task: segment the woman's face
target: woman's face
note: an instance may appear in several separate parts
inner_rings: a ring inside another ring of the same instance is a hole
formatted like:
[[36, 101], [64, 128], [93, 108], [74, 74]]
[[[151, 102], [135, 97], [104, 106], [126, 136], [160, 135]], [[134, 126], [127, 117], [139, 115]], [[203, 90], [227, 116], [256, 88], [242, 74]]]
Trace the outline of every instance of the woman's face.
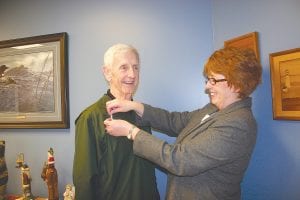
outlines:
[[220, 110], [224, 109], [226, 107], [231, 104], [240, 99], [238, 96], [239, 96], [238, 92], [233, 86], [229, 87], [226, 79], [224, 75], [220, 74], [212, 73], [207, 77], [207, 81], [205, 87], [206, 93], [209, 95], [210, 101], [213, 104]]

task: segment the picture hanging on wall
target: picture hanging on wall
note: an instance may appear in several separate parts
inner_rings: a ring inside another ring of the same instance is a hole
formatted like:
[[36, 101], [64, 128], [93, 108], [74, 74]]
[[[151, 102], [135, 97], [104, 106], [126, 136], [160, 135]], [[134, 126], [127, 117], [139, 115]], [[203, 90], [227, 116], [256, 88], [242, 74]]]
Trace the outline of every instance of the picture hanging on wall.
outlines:
[[272, 90], [273, 116], [274, 119], [295, 120], [300, 120], [300, 48], [293, 49], [269, 54], [270, 63], [270, 67]]
[[69, 128], [68, 90], [67, 46], [67, 33], [63, 32], [53, 34], [43, 35], [24, 38], [0, 41], [0, 128]]
[[260, 62], [259, 50], [258, 39], [258, 32], [253, 32], [243, 35], [239, 36], [225, 41], [224, 43], [224, 47], [230, 46], [240, 48], [248, 48], [253, 50], [259, 62]]

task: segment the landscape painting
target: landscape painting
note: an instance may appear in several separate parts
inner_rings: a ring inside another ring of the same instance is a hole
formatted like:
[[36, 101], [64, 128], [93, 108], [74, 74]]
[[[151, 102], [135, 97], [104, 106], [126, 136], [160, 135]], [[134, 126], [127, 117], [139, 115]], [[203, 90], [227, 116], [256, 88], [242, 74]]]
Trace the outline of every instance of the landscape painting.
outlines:
[[54, 94], [53, 87], [54, 89], [53, 64], [53, 52], [49, 51], [47, 52], [41, 52], [10, 56], [4, 57], [0, 57], [0, 67], [1, 71], [0, 80], [0, 92], [1, 96], [0, 107], [0, 112], [16, 112], [21, 113], [44, 112], [55, 112], [53, 98]]
[[5, 41], [0, 41], [0, 128], [69, 128], [68, 102], [68, 84], [66, 60], [66, 33], [53, 34]]

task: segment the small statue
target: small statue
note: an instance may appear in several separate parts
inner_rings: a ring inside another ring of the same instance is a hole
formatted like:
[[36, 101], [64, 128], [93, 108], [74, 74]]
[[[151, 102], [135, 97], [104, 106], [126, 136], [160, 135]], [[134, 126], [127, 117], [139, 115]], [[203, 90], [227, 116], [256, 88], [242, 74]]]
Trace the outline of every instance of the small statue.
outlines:
[[48, 189], [48, 200], [59, 200], [58, 187], [58, 178], [57, 171], [55, 167], [54, 152], [52, 148], [51, 147], [48, 151], [48, 161], [44, 163], [44, 165], [41, 176], [43, 180], [47, 183]]
[[63, 193], [64, 197], [64, 200], [74, 200], [75, 194], [73, 190], [73, 186], [71, 184], [67, 184], [65, 190], [64, 195]]
[[32, 178], [31, 180], [30, 170], [28, 166], [24, 161], [24, 154], [22, 153], [20, 153], [17, 158], [16, 162], [17, 164], [16, 168], [20, 168], [21, 170], [22, 188], [23, 196], [20, 198], [23, 200], [33, 200], [34, 198], [34, 197], [31, 192], [31, 184]]
[[8, 180], [8, 172], [5, 157], [5, 142], [4, 140], [0, 140], [0, 200], [4, 200], [5, 198], [6, 192], [6, 188]]

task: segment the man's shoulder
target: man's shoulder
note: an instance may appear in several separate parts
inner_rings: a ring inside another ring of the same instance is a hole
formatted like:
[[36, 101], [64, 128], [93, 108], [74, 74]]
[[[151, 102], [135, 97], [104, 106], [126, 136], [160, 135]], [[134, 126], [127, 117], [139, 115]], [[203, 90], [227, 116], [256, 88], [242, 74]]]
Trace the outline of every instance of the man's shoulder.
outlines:
[[102, 115], [106, 113], [106, 104], [105, 104], [108, 100], [105, 95], [98, 100], [84, 109], [78, 116], [75, 121], [75, 125], [79, 119], [87, 118], [91, 118], [90, 117], [98, 115]]

